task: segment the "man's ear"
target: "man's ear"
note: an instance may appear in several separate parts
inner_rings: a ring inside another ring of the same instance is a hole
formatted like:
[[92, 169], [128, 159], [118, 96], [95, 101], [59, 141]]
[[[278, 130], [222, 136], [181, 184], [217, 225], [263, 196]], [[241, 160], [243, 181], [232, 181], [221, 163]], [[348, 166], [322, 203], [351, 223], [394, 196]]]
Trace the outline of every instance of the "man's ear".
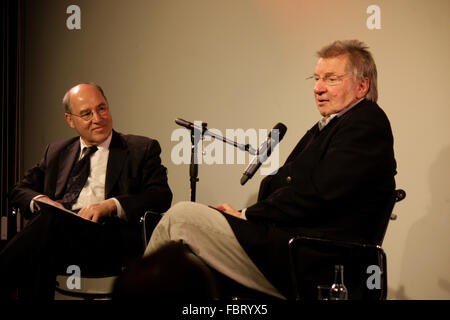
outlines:
[[363, 78], [365, 79], [361, 81], [359, 85], [357, 95], [358, 99], [365, 97], [367, 94], [370, 86], [370, 82], [369, 78]]
[[75, 128], [75, 126], [72, 119], [71, 115], [67, 113], [65, 113], [65, 119], [71, 128]]

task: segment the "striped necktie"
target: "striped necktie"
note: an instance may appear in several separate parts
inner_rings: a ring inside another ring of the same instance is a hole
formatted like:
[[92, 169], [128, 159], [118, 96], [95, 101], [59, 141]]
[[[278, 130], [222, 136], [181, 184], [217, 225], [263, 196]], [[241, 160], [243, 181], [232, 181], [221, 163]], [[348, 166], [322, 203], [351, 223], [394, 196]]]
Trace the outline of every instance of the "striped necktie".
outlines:
[[90, 173], [90, 159], [93, 153], [94, 153], [99, 149], [95, 146], [90, 147], [85, 147], [83, 150], [84, 155], [73, 167], [70, 174], [67, 184], [65, 193], [63, 199], [59, 201], [65, 208], [70, 210], [78, 197], [82, 189], [86, 183], [88, 177]]

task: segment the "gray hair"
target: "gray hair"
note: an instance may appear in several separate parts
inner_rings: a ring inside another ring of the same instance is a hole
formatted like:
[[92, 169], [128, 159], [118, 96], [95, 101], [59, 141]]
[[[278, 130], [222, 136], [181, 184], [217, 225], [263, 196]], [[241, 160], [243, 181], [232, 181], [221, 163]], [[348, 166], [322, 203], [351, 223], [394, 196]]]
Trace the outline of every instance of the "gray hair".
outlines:
[[[63, 107], [64, 105], [65, 112], [70, 114], [71, 112], [70, 97], [71, 99], [71, 90], [74, 88], [70, 88], [65, 94], [62, 101]], [[97, 84], [92, 82], [88, 82], [90, 83], [81, 83], [77, 85], [85, 84], [93, 86], [97, 88], [103, 96], [107, 102], [107, 99], [102, 88]]]
[[368, 46], [364, 43], [358, 40], [345, 40], [343, 41], [336, 41], [322, 48], [317, 54], [319, 58], [330, 58], [342, 55], [347, 54], [349, 58], [349, 63], [347, 67], [348, 70], [353, 72], [355, 77], [359, 77], [360, 80], [369, 79], [369, 88], [365, 98], [376, 103], [378, 98], [377, 81], [377, 71], [375, 63], [371, 53], [368, 50]]

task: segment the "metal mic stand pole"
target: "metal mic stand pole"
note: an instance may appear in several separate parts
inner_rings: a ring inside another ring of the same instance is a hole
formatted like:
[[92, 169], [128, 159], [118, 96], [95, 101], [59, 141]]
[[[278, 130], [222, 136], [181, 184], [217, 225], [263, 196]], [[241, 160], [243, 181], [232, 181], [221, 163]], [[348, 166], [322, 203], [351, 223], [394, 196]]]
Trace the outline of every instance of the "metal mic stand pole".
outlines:
[[192, 145], [191, 150], [190, 173], [191, 200], [192, 202], [196, 202], [196, 183], [199, 181], [198, 176], [198, 142], [203, 139], [203, 134], [206, 129], [207, 123], [202, 122], [202, 126], [201, 131], [195, 126], [191, 126], [191, 141]]

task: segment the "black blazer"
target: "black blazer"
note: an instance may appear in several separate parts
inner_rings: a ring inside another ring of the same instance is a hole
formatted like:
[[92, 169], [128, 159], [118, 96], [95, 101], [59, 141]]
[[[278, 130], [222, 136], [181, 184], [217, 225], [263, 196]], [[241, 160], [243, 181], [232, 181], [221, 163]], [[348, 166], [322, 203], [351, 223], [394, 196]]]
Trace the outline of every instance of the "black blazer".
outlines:
[[334, 118], [321, 132], [315, 124], [299, 142], [277, 173], [264, 179], [261, 184], [257, 203], [247, 208], [246, 215], [248, 221], [225, 215], [242, 246], [267, 278], [284, 294], [288, 296], [292, 293], [289, 272], [288, 240], [295, 235], [303, 235], [369, 243], [373, 241], [378, 223], [382, 217], [382, 212], [388, 199], [395, 187], [396, 164], [393, 149], [393, 138], [389, 121], [385, 114], [377, 104], [364, 100], [338, 118]]
[[[146, 210], [165, 212], [170, 206], [172, 198], [172, 193], [168, 185], [166, 168], [162, 165], [160, 157], [161, 149], [158, 141], [146, 137], [121, 134], [113, 131], [107, 167], [105, 186], [105, 199], [114, 197], [119, 201], [127, 215], [128, 221], [138, 221]], [[26, 172], [22, 181], [17, 184], [11, 192], [10, 197], [13, 205], [18, 206], [25, 215], [30, 215], [29, 203], [36, 195], [43, 194], [54, 200], [58, 200], [63, 197], [67, 181], [72, 167], [79, 152], [80, 147], [79, 136], [47, 145], [43, 159], [34, 167]]]

